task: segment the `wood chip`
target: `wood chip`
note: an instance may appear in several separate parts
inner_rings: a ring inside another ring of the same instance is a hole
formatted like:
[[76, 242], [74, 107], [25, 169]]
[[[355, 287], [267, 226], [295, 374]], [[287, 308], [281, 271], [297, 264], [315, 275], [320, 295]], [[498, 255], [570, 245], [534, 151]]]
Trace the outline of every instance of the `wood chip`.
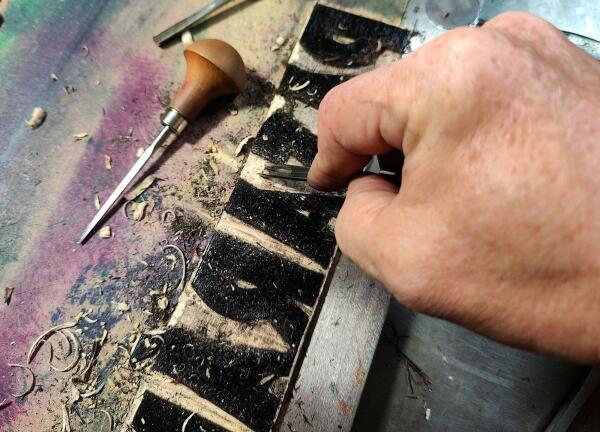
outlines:
[[94, 200], [94, 205], [97, 210], [99, 210], [101, 206], [101, 202], [99, 197], [98, 194], [96, 194]]
[[80, 133], [74, 134], [73, 137], [75, 140], [76, 141], [82, 140], [90, 135], [86, 132], [82, 132]]
[[120, 302], [116, 304], [116, 310], [123, 313], [128, 311], [130, 310], [130, 306], [126, 303], [122, 302]]
[[213, 160], [215, 159], [210, 158], [208, 162], [209, 164], [209, 165], [216, 175], [220, 174], [219, 173], [219, 167], [215, 161]]
[[145, 210], [148, 204], [148, 202], [144, 201], [139, 203], [137, 202], [132, 202], [131, 207], [133, 220], [138, 221], [142, 220], [145, 214]]
[[127, 201], [132, 201], [148, 189], [153, 183], [156, 179], [154, 175], [150, 175], [145, 178], [126, 194], [125, 197]]
[[98, 233], [99, 237], [103, 239], [111, 238], [112, 236], [112, 231], [110, 226], [105, 226], [101, 228]]
[[164, 310], [166, 310], [169, 304], [169, 300], [165, 297], [161, 297], [157, 302], [159, 309]]
[[68, 410], [65, 404], [63, 402], [62, 407], [62, 423], [61, 432], [71, 432], [71, 430], [69, 414]]
[[185, 420], [182, 426], [181, 432], [186, 432], [186, 430], [188, 423], [195, 414], [196, 413], [191, 413]]
[[40, 107], [37, 107], [33, 108], [31, 116], [29, 120], [25, 120], [27, 124], [30, 128], [35, 129], [42, 125], [45, 120], [46, 116], [46, 113], [44, 109]]
[[178, 253], [181, 259], [182, 263], [182, 275], [177, 288], [178, 291], [182, 290], [185, 283], [186, 275], [186, 261], [185, 256], [181, 249], [174, 245], [169, 244], [171, 245], [167, 245], [163, 248], [163, 252], [170, 248], [176, 250]]
[[112, 168], [112, 157], [109, 155], [105, 155], [104, 158], [104, 165], [107, 170], [111, 170]]
[[248, 136], [243, 139], [240, 142], [236, 148], [234, 154], [234, 156], [238, 156], [242, 151], [246, 145], [250, 140], [254, 138], [253, 136]]
[[14, 288], [12, 287], [6, 287], [5, 289], [4, 300], [7, 305], [9, 305], [11, 301], [12, 296], [14, 291]]
[[[107, 411], [103, 409], [100, 409], [100, 411], [104, 413], [106, 415], [108, 424], [108, 430], [109, 432], [113, 430], [113, 419], [111, 414]], [[103, 431], [104, 429], [105, 428], [101, 429]]]
[[19, 368], [24, 370], [28, 373], [29, 379], [28, 385], [24, 389], [22, 392], [15, 394], [11, 393], [9, 394], [15, 398], [23, 397], [30, 393], [33, 389], [35, 384], [35, 376], [32, 371], [28, 366], [17, 364], [9, 364], [8, 366], [12, 368]]
[[52, 74], [50, 76], [53, 81], [57, 81], [58, 80], [58, 76], [54, 73], [50, 73]]
[[37, 350], [46, 339], [53, 334], [61, 330], [71, 328], [77, 325], [82, 318], [88, 314], [86, 313], [80, 312], [73, 320], [53, 327], [47, 330], [40, 335], [32, 344], [28, 353], [27, 360], [28, 365], [33, 359]]
[[290, 91], [295, 92], [302, 90], [307, 87], [310, 83], [310, 80], [308, 80], [302, 84], [291, 86], [289, 88]]
[[144, 152], [144, 148], [141, 147], [137, 149], [136, 154], [136, 155], [138, 158], [141, 157]]

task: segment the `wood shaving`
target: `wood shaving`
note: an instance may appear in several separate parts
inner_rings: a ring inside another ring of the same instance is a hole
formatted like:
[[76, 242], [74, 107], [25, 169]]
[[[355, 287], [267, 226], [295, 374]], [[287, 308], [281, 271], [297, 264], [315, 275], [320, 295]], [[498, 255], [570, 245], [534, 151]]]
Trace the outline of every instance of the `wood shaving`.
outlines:
[[104, 165], [107, 170], [111, 170], [112, 168], [112, 157], [109, 155], [105, 155], [104, 158]]
[[14, 290], [14, 288], [12, 287], [6, 287], [5, 290], [4, 296], [4, 300], [7, 305], [11, 305], [10, 304]]
[[166, 310], [169, 304], [169, 300], [165, 297], [161, 297], [158, 301], [157, 303], [158, 307], [162, 310]]
[[128, 201], [132, 201], [148, 189], [153, 183], [157, 179], [152, 175], [146, 177], [125, 195], [125, 199]]
[[32, 111], [32, 113], [29, 120], [26, 120], [27, 125], [32, 129], [35, 129], [42, 125], [45, 120], [46, 116], [46, 113], [44, 109], [40, 107], [34, 107]]
[[181, 41], [184, 48], [189, 46], [190, 45], [194, 42], [193, 37], [190, 31], [189, 30], [184, 32], [183, 32], [181, 36]]
[[94, 200], [94, 205], [97, 210], [99, 210], [101, 206], [101, 202], [99, 197], [98, 194], [96, 194]]
[[[113, 419], [111, 414], [107, 411], [103, 409], [100, 409], [100, 411], [104, 413], [106, 415], [108, 424], [108, 430], [109, 432], [113, 430]], [[102, 427], [101, 431], [105, 430]]]
[[98, 234], [100, 238], [104, 239], [111, 238], [112, 236], [112, 231], [110, 226], [105, 226], [100, 229]]
[[63, 402], [62, 407], [62, 423], [61, 432], [71, 432], [70, 422], [69, 413], [67, 408], [65, 404]]
[[169, 214], [173, 215], [174, 220], [178, 219], [176, 213], [172, 210], [168, 209], [168, 210], [163, 211], [161, 215], [161, 221], [164, 223], [166, 221], [167, 217]]
[[90, 135], [86, 132], [82, 132], [80, 133], [74, 134], [73, 137], [75, 140], [76, 141], [82, 140]]
[[185, 283], [186, 275], [186, 261], [185, 256], [181, 249], [180, 250], [177, 246], [171, 244], [167, 245], [163, 248], [163, 252], [164, 252], [168, 249], [173, 249], [177, 251], [181, 259], [182, 263], [182, 275], [177, 287], [178, 291], [182, 290]]
[[141, 157], [144, 152], [144, 148], [141, 147], [137, 149], [136, 154], [136, 155], [138, 158]]
[[310, 86], [310, 80], [308, 80], [302, 84], [291, 86], [289, 88], [290, 91], [295, 92], [300, 91], [307, 87], [309, 84]]
[[58, 80], [58, 76], [54, 73], [50, 73], [52, 74], [50, 76], [53, 81], [57, 81]]
[[70, 328], [75, 327], [84, 316], [87, 316], [87, 313], [80, 312], [73, 320], [53, 327], [47, 330], [40, 335], [32, 344], [28, 353], [27, 360], [27, 364], [31, 363], [38, 349], [41, 345], [49, 336], [58, 331]]
[[215, 162], [213, 158], [210, 158], [208, 162], [209, 164], [209, 165], [215, 174], [218, 175], [219, 173], [219, 167], [216, 162]]
[[84, 398], [89, 398], [94, 396], [100, 393], [103, 389], [105, 385], [105, 383], [101, 383], [97, 388], [91, 390], [91, 391], [84, 393], [81, 394], [81, 397]]
[[148, 204], [148, 202], [144, 201], [140, 203], [134, 202], [132, 202], [131, 206], [132, 210], [132, 214], [133, 220], [138, 221], [142, 220], [145, 214], [145, 211]]
[[81, 357], [81, 346], [78, 338], [74, 333], [67, 329], [60, 330], [58, 333], [64, 332], [65, 336], [69, 338], [69, 346], [74, 349], [73, 356], [73, 360], [62, 368], [55, 367], [50, 360], [50, 368], [57, 372], [66, 372], [71, 370], [78, 364]]
[[191, 413], [185, 420], [182, 426], [181, 432], [186, 432], [186, 430], [188, 423], [195, 414], [196, 413]]
[[263, 385], [270, 381], [270, 380], [274, 378], [275, 375], [273, 374], [271, 374], [260, 380], [259, 385]]
[[116, 304], [116, 310], [123, 313], [128, 311], [130, 310], [130, 306], [126, 303], [122, 302], [120, 302]]
[[1, 401], [0, 402], [0, 410], [5, 408], [11, 405], [12, 403], [13, 402], [6, 399], [5, 399]]
[[234, 156], [238, 156], [242, 151], [246, 145], [250, 140], [254, 138], [253, 136], [248, 136], [243, 139], [240, 142], [236, 148], [234, 154]]
[[12, 368], [19, 368], [24, 370], [28, 372], [29, 382], [25, 389], [20, 393], [16, 394], [8, 393], [15, 398], [23, 397], [30, 393], [33, 389], [35, 384], [35, 376], [31, 369], [27, 366], [18, 364], [9, 364], [8, 366]]

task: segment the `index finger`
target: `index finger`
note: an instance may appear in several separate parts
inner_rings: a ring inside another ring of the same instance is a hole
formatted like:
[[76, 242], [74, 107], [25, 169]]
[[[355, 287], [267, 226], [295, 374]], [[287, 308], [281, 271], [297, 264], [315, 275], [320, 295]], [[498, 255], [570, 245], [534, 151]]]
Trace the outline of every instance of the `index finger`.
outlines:
[[350, 178], [361, 170], [372, 155], [387, 153], [393, 149], [402, 149], [402, 139], [407, 121], [409, 108], [416, 92], [414, 79], [409, 79], [405, 70], [408, 66], [409, 57], [393, 65], [372, 71], [352, 79], [332, 89], [324, 98], [319, 108], [318, 127], [318, 153], [311, 166], [308, 177], [309, 182], [314, 188], [322, 190], [335, 190], [345, 186]]

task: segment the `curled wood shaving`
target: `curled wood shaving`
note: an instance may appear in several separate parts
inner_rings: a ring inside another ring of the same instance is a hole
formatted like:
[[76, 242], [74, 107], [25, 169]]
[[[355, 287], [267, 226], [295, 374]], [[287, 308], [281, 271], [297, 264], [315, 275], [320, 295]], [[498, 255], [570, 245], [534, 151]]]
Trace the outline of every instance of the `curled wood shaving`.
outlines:
[[295, 92], [300, 91], [307, 87], [310, 83], [310, 80], [307, 80], [302, 84], [291, 86], [289, 88], [290, 91]]
[[172, 210], [168, 209], [168, 210], [163, 211], [161, 215], [161, 221], [164, 223], [166, 221], [167, 217], [169, 214], [173, 215], [174, 219], [177, 219], [177, 217], [176, 213]]
[[0, 410], [5, 408], [12, 404], [12, 401], [10, 401], [6, 399], [0, 401]]
[[126, 201], [132, 201], [148, 189], [153, 183], [156, 179], [155, 176], [151, 175], [146, 177], [125, 195]]
[[248, 136], [243, 139], [240, 142], [236, 148], [234, 152], [234, 156], [238, 156], [242, 151], [245, 146], [250, 140], [254, 138], [253, 136]]
[[105, 226], [101, 228], [98, 233], [99, 237], [103, 239], [111, 238], [112, 236], [112, 231], [110, 226]]
[[97, 319], [93, 319], [87, 316], [83, 317], [83, 320], [89, 323], [93, 324], [97, 322], [99, 320]]
[[143, 219], [148, 202], [144, 201], [140, 203], [134, 202], [131, 204], [132, 210], [132, 214], [133, 220], [138, 221], [139, 221]]
[[213, 158], [210, 158], [208, 161], [209, 165], [215, 174], [218, 175], [219, 173], [219, 167]]
[[32, 111], [32, 113], [29, 120], [26, 120], [27, 125], [31, 128], [34, 129], [38, 128], [44, 121], [46, 117], [46, 113], [44, 109], [40, 107], [34, 107]]
[[168, 249], [173, 249], [177, 251], [181, 259], [182, 263], [182, 275], [180, 280], [178, 284], [177, 290], [179, 291], [184, 288], [183, 287], [185, 282], [186, 276], [186, 261], [185, 256], [181, 249], [180, 250], [177, 246], [171, 244], [167, 245], [163, 248], [163, 252], [164, 252]]
[[[64, 331], [59, 331], [55, 333], [59, 335], [60, 335], [66, 343], [65, 343], [67, 351], [65, 354], [65, 357], [61, 357], [55, 356], [60, 359], [68, 358], [71, 354], [73, 351], [71, 341], [68, 336], [66, 336]], [[48, 342], [50, 345], [51, 354], [50, 357], [50, 362], [52, 362], [53, 358], [52, 354], [53, 346], [49, 339]]]
[[54, 371], [59, 372], [66, 372], [74, 368], [78, 363], [81, 357], [81, 346], [79, 340], [74, 333], [67, 329], [65, 329], [58, 332], [60, 333], [64, 332], [65, 334], [73, 343], [69, 342], [69, 346], [74, 349], [73, 360], [68, 364], [61, 368], [58, 368], [53, 365], [51, 361], [49, 365]]
[[188, 423], [195, 414], [196, 413], [191, 413], [186, 419], [183, 424], [182, 427], [181, 432], [186, 432], [186, 430]]
[[15, 398], [17, 398], [22, 397], [28, 394], [33, 390], [35, 383], [35, 376], [34, 374], [28, 366], [17, 364], [9, 364], [8, 366], [12, 368], [20, 368], [28, 372], [28, 376], [30, 377], [29, 381], [29, 385], [20, 393], [15, 394], [11, 393], [9, 394]]
[[62, 423], [61, 432], [71, 432], [70, 422], [69, 413], [67, 408], [65, 404], [63, 402], [62, 407]]
[[83, 398], [87, 398], [92, 397], [100, 393], [103, 389], [105, 385], [105, 383], [101, 383], [97, 388], [91, 390], [91, 391], [84, 393], [81, 394], [82, 399]]
[[[100, 409], [100, 411], [104, 413], [106, 415], [108, 423], [108, 430], [109, 432], [113, 430], [113, 419], [111, 414], [107, 411], [103, 409]], [[100, 429], [103, 430], [103, 429], [104, 428]]]
[[30, 364], [37, 350], [41, 345], [43, 341], [47, 339], [49, 336], [58, 331], [70, 328], [75, 327], [84, 316], [87, 316], [87, 313], [80, 312], [75, 318], [74, 320], [55, 326], [47, 330], [38, 337], [32, 344], [28, 353], [27, 359], [27, 363]]
[[90, 135], [86, 132], [83, 132], [75, 134], [74, 133], [73, 137], [75, 140], [76, 141], [82, 140], [83, 139], [89, 136]]
[[109, 155], [105, 155], [104, 158], [104, 165], [107, 170], [111, 170], [112, 168], [112, 157]]
[[5, 289], [4, 300], [7, 305], [11, 305], [10, 304], [14, 290], [14, 288], [12, 287], [6, 287]]

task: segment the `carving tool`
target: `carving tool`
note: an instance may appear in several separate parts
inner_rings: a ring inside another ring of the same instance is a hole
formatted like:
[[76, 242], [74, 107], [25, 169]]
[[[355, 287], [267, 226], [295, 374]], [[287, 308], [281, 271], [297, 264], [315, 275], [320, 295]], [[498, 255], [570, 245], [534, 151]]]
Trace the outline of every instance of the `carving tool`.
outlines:
[[171, 26], [153, 37], [154, 42], [159, 46], [161, 46], [167, 41], [173, 37], [194, 27], [198, 24], [213, 11], [232, 0], [212, 0], [193, 14]]
[[[401, 152], [394, 151], [384, 155], [373, 156], [361, 171], [366, 174], [370, 173], [394, 178], [398, 177], [402, 167], [403, 161], [403, 156]], [[299, 181], [307, 181], [309, 167], [286, 164], [275, 164], [267, 163], [264, 168], [259, 174], [263, 177], [268, 178], [278, 178]]]
[[78, 242], [82, 244], [121, 196], [131, 182], [141, 170], [157, 148], [172, 136], [179, 136], [187, 126], [189, 121], [193, 120], [210, 101], [221, 97], [238, 94], [243, 89], [246, 79], [244, 63], [239, 54], [231, 45], [219, 40], [208, 39], [194, 42], [183, 51], [186, 61], [186, 76], [183, 84], [173, 99], [162, 120], [163, 128], [153, 142], [146, 149], [110, 196], [102, 206], [86, 228]]

